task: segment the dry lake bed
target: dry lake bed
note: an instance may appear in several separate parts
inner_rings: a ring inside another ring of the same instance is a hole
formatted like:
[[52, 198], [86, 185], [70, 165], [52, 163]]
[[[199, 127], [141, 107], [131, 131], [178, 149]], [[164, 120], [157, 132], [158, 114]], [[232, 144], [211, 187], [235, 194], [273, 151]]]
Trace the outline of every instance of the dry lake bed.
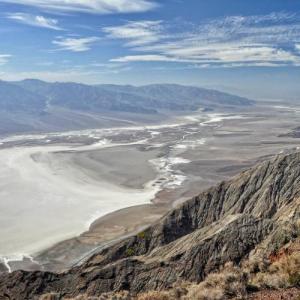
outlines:
[[179, 116], [157, 125], [144, 125], [35, 135], [9, 136], [0, 139], [0, 260], [10, 270], [21, 269], [40, 269], [60, 271], [84, 260], [94, 252], [125, 236], [130, 235], [158, 219], [172, 207], [197, 194], [204, 189], [233, 176], [242, 170], [250, 167], [269, 156], [285, 151], [296, 150], [300, 145], [300, 140], [285, 135], [300, 124], [300, 109], [293, 106], [282, 106], [274, 104], [262, 104], [250, 110], [231, 113], [219, 113], [199, 112], [186, 116]]

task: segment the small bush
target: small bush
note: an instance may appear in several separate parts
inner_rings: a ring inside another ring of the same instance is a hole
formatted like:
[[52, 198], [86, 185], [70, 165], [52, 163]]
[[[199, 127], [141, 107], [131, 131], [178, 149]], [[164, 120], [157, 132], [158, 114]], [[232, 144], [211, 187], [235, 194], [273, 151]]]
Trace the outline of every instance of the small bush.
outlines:
[[142, 294], [137, 297], [137, 300], [173, 300], [167, 292], [160, 292], [153, 291], [146, 293]]
[[208, 275], [206, 279], [198, 285], [195, 285], [190, 288], [187, 296], [182, 299], [189, 300], [220, 300], [227, 299], [231, 297], [242, 298], [247, 294], [246, 288], [247, 282], [247, 274], [243, 272], [240, 268], [236, 267], [229, 263], [222, 271]]
[[39, 300], [58, 300], [62, 299], [60, 295], [56, 293], [47, 293], [49, 294], [45, 294], [41, 296], [40, 296]]
[[187, 300], [226, 300], [224, 290], [221, 288], [219, 288], [201, 289], [199, 285], [194, 285], [196, 286], [192, 286], [187, 296], [182, 299]]
[[146, 233], [144, 232], [139, 232], [141, 233], [137, 233], [139, 234], [137, 235], [139, 239], [143, 240], [146, 239]]
[[122, 292], [110, 293], [105, 293], [98, 297], [93, 296], [89, 296], [85, 294], [80, 295], [74, 298], [63, 298], [63, 300], [132, 300], [134, 299], [130, 296], [128, 291], [120, 291]]
[[173, 286], [173, 287], [169, 292], [171, 299], [178, 300], [182, 299], [182, 297], [187, 295], [190, 288], [192, 284], [188, 282], [184, 281], [177, 281]]
[[256, 276], [251, 280], [250, 284], [258, 289], [276, 289], [285, 288], [288, 286], [287, 281], [288, 283], [288, 278], [285, 274], [271, 273], [266, 273], [260, 272], [256, 274]]
[[299, 274], [294, 274], [289, 277], [289, 281], [290, 285], [296, 287], [300, 287], [300, 274], [298, 273]]
[[126, 254], [129, 258], [129, 256], [133, 256], [135, 252], [133, 248], [129, 248], [126, 250]]
[[[108, 296], [108, 298], [103, 298], [103, 300], [130, 300], [132, 299], [129, 294], [129, 292], [125, 291], [123, 292], [114, 293], [112, 296]], [[99, 300], [102, 300], [101, 296]]]
[[270, 266], [267, 271], [258, 273], [252, 278], [251, 284], [257, 285], [260, 288], [273, 288], [277, 289], [291, 287], [300, 287], [300, 251], [293, 253], [289, 255], [285, 255], [271, 265]]

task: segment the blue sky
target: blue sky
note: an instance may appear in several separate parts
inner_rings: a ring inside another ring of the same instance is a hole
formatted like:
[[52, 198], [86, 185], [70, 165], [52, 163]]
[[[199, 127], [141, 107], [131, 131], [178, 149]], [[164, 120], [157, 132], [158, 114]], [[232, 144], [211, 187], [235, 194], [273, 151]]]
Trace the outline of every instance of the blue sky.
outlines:
[[72, 81], [90, 83], [143, 84], [158, 82], [172, 82], [217, 88], [257, 98], [277, 98], [298, 99], [300, 89], [300, 0], [164, 0], [0, 0], [0, 78], [6, 80], [17, 80], [27, 78], [37, 78], [50, 81]]

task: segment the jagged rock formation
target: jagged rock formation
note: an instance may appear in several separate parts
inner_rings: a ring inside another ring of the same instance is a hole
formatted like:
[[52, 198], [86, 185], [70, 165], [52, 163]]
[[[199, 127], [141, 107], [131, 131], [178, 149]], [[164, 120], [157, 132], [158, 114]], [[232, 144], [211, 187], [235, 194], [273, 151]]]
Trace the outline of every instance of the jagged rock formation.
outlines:
[[28, 272], [20, 271], [9, 274], [0, 274], [0, 299], [34, 299], [42, 294], [52, 292], [59, 293], [63, 296], [75, 296], [80, 294], [97, 295], [106, 292], [122, 290], [129, 290], [134, 294], [142, 291], [166, 289], [180, 279], [196, 282], [201, 281], [206, 275], [215, 270], [229, 261], [237, 263], [260, 248], [259, 251], [272, 251], [274, 238], [283, 227], [299, 220], [300, 214], [300, 153], [293, 153], [288, 155], [281, 155], [240, 174], [227, 182], [223, 182], [176, 208], [151, 227], [135, 236], [126, 239], [94, 255], [82, 265], [62, 274], [56, 274], [41, 272]]

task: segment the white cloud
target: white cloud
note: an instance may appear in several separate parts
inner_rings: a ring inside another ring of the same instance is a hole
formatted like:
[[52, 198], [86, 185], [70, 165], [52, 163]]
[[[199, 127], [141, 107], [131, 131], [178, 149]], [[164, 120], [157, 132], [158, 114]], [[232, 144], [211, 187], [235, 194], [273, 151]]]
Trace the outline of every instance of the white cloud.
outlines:
[[130, 55], [128, 56], [127, 56], [111, 59], [112, 62], [119, 62], [123, 63], [128, 62], [133, 62], [140, 61], [138, 62], [153, 61], [169, 61], [168, 58], [168, 57], [160, 55]]
[[166, 49], [166, 51], [169, 55], [181, 58], [184, 58], [200, 62], [204, 61], [209, 62], [217, 63], [221, 63], [248, 62], [269, 62], [288, 61], [292, 62], [297, 59], [297, 56], [287, 51], [277, 48], [273, 46], [269, 46], [261, 44], [240, 44], [235, 42], [226, 44], [227, 43], [216, 44], [205, 46], [189, 46], [179, 47], [175, 49]]
[[0, 66], [6, 64], [9, 60], [11, 57], [11, 55], [5, 54], [0, 54]]
[[139, 46], [153, 43], [158, 42], [161, 38], [161, 33], [163, 29], [162, 21], [140, 21], [136, 22], [129, 22], [123, 26], [119, 26], [105, 27], [103, 30], [110, 38], [127, 40], [127, 46]]
[[58, 26], [58, 22], [56, 19], [48, 18], [39, 15], [37, 16], [32, 15], [24, 13], [10, 13], [12, 14], [8, 14], [7, 18], [27, 25], [45, 28], [56, 30], [61, 30], [63, 29]]
[[[256, 66], [300, 65], [300, 54], [292, 48], [299, 49], [300, 31], [300, 20], [298, 15], [282, 13], [273, 13], [268, 15], [256, 16], [233, 16], [219, 19], [209, 20], [198, 25], [192, 24], [187, 27], [180, 25], [173, 26], [159, 21], [130, 22], [123, 25], [103, 28], [109, 37], [125, 41], [123, 45], [135, 53], [121, 57], [113, 58], [112, 61], [121, 62], [148, 61], [156, 61], [194, 63], [204, 66], [221, 67]], [[149, 22], [150, 26], [143, 26]]]
[[93, 44], [99, 40], [99, 38], [97, 37], [85, 37], [83, 38], [60, 38], [56, 40], [55, 39], [52, 43], [58, 46], [59, 46], [58, 50], [67, 50], [75, 52], [82, 52], [90, 50], [92, 45]]
[[168, 51], [164, 51], [169, 55], [150, 54], [142, 55], [132, 55], [110, 59], [114, 62], [135, 62], [156, 61], [189, 63], [210, 64], [218, 64], [223, 67], [227, 62], [231, 66], [241, 66], [243, 63], [248, 66], [252, 64], [256, 66], [261, 65], [273, 66], [271, 63], [282, 62], [291, 63], [296, 62], [300, 62], [300, 58], [287, 51], [282, 50], [270, 47], [247, 45], [239, 46], [241, 45], [222, 45], [219, 47], [215, 45], [214, 47], [206, 47], [186, 48], [172, 49]]
[[75, 12], [94, 13], [99, 14], [120, 13], [124, 13], [141, 12], [151, 10], [157, 6], [153, 1], [149, 0], [71, 0], [73, 1], [67, 0], [0, 0], [0, 2], [6, 3], [10, 3], [19, 4], [23, 5], [36, 7], [40, 9], [45, 11], [58, 12]]
[[209, 68], [221, 68], [219, 67], [226, 68], [247, 67], [282, 67], [287, 65], [283, 63], [277, 63], [259, 62], [254, 62], [246, 63], [248, 62], [244, 62], [240, 63], [234, 63], [218, 64], [214, 65], [210, 64], [198, 64], [193, 67], [202, 69]]
[[131, 62], [174, 62], [197, 63], [198, 61], [199, 60], [187, 59], [182, 59], [178, 57], [167, 56], [163, 55], [149, 54], [150, 55], [145, 54], [147, 55], [130, 55], [117, 58], [114, 58], [109, 61], [114, 62], [126, 63]]

